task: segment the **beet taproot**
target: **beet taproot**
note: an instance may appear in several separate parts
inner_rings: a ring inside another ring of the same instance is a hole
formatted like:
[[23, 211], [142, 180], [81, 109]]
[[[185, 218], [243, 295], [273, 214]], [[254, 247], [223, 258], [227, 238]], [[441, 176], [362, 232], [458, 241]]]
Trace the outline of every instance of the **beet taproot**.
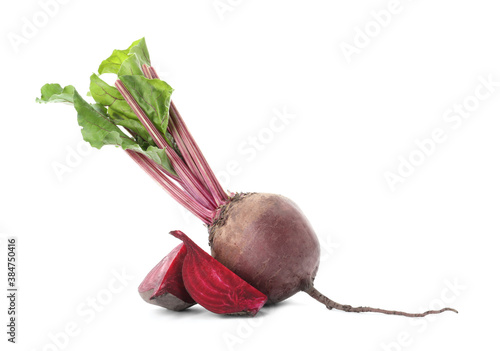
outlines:
[[248, 283], [211, 256], [202, 249], [181, 231], [173, 231], [169, 233], [183, 241], [187, 251], [183, 264], [182, 273], [184, 285], [192, 298], [199, 304], [208, 310], [218, 314], [241, 315], [249, 315], [254, 316], [264, 305], [267, 300], [267, 296]]
[[138, 289], [140, 295], [146, 302], [166, 308], [170, 310], [179, 311], [189, 308], [196, 303], [191, 297], [185, 288], [182, 278], [182, 267], [187, 251], [184, 244], [179, 244], [151, 270], [140, 285]]
[[342, 310], [346, 312], [372, 312], [410, 317], [423, 317], [429, 314], [437, 314], [446, 311], [458, 312], [451, 308], [427, 311], [423, 313], [412, 313], [368, 307], [355, 307], [334, 302], [314, 288], [314, 279], [319, 267], [320, 249], [318, 239], [307, 218], [293, 201], [281, 195], [262, 193], [237, 193], [216, 213], [212, 224], [208, 228], [212, 256], [250, 284], [268, 296], [268, 303], [277, 303], [286, 299], [301, 291], [305, 292], [328, 308]]
[[218, 216], [209, 228], [209, 238], [212, 256], [228, 268], [260, 291], [267, 295], [269, 303], [276, 303], [285, 300], [301, 290], [306, 290], [311, 287], [319, 266], [320, 248], [318, 240], [311, 225], [305, 216], [295, 203], [284, 196], [264, 193], [250, 193], [248, 194], [238, 194], [226, 205], [222, 208]]

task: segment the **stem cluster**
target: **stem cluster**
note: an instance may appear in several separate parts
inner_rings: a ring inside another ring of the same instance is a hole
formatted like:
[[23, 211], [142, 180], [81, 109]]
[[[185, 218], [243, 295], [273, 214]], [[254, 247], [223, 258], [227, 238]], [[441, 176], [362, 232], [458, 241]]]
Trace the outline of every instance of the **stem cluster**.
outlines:
[[[174, 148], [171, 144], [154, 125], [121, 81], [117, 80], [115, 85], [159, 148], [164, 149], [177, 175], [170, 173], [144, 155], [132, 150], [126, 150], [127, 154], [166, 191], [178, 202], [200, 219], [207, 225], [211, 224], [217, 209], [229, 200], [229, 195], [224, 191], [191, 134], [173, 102], [170, 103], [168, 131], [172, 136], [180, 154]], [[154, 68], [144, 64], [142, 68], [144, 75], [149, 79], [155, 79], [159, 78]]]

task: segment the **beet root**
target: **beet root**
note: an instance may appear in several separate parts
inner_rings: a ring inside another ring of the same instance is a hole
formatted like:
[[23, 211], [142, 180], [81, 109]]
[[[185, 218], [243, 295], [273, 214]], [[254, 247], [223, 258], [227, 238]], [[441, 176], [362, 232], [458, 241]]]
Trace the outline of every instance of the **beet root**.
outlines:
[[319, 266], [320, 250], [318, 239], [308, 220], [296, 204], [284, 196], [264, 193], [250, 193], [246, 194], [238, 194], [226, 205], [222, 209], [209, 228], [211, 251], [213, 257], [250, 284], [268, 296], [268, 303], [275, 303], [285, 300], [300, 291], [309, 289], [312, 285]]
[[151, 270], [140, 285], [138, 290], [140, 295], [146, 302], [166, 308], [170, 310], [181, 311], [197, 303], [191, 297], [185, 288], [182, 278], [182, 267], [187, 251], [184, 244], [181, 244], [176, 247]]
[[364, 312], [370, 312], [386, 314], [391, 315], [398, 315], [402, 316], [415, 318], [416, 317], [424, 317], [430, 314], [438, 314], [447, 311], [451, 311], [457, 313], [459, 312], [455, 309], [451, 308], [445, 308], [438, 310], [429, 310], [425, 312], [421, 313], [411, 313], [400, 311], [382, 309], [378, 308], [366, 307], [353, 307], [349, 305], [340, 304], [331, 300], [327, 297], [322, 294], [317, 290], [313, 287], [312, 287], [306, 291], [309, 295], [325, 305], [329, 310], [334, 309], [341, 310], [347, 312], [353, 312], [357, 313]]
[[255, 315], [266, 302], [268, 297], [246, 282], [231, 271], [204, 251], [183, 233], [180, 231], [173, 231], [169, 233], [183, 241], [187, 251], [183, 264], [182, 271], [184, 285], [191, 296], [195, 301], [208, 310], [218, 314]]
[[372, 312], [410, 317], [418, 317], [450, 311], [458, 313], [455, 309], [446, 308], [418, 313], [411, 313], [368, 307], [354, 307], [334, 302], [315, 289], [313, 282], [319, 266], [320, 249], [318, 240], [308, 220], [293, 201], [280, 195], [261, 193], [235, 194], [227, 204], [222, 207], [209, 228], [209, 238], [212, 256], [250, 284], [268, 296], [268, 303], [276, 303], [282, 301], [300, 291], [304, 291], [330, 309], [336, 309], [348, 312]]

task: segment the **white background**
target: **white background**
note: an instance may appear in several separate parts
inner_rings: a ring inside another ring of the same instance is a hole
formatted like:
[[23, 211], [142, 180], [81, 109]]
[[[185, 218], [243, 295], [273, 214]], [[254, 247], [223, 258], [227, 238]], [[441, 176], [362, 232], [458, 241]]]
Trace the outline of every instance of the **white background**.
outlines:
[[[481, 101], [474, 96], [482, 78], [500, 82], [499, 8], [494, 1], [402, 1], [383, 27], [374, 22], [374, 14], [393, 9], [388, 1], [221, 1], [232, 9], [219, 16], [212, 1], [70, 1], [44, 10], [40, 1], [3, 1], [1, 11], [1, 116], [0, 233], [19, 237], [19, 343], [11, 349], [28, 350], [154, 349], [247, 350], [255, 349], [394, 350], [492, 349], [498, 346], [498, 256], [499, 214], [500, 86]], [[312, 222], [322, 243], [323, 259], [315, 284], [320, 291], [342, 303], [415, 311], [445, 303], [460, 310], [416, 321], [402, 317], [329, 311], [302, 292], [275, 307], [264, 308], [254, 319], [217, 316], [197, 306], [183, 313], [172, 313], [144, 303], [135, 290], [149, 270], [178, 243], [167, 231], [180, 228], [208, 251], [206, 228], [186, 213], [120, 150], [112, 148], [89, 152], [82, 145], [75, 112], [71, 106], [34, 104], [41, 86], [48, 81], [74, 85], [84, 94], [91, 74], [114, 48], [122, 49], [145, 35], [154, 67], [176, 90], [173, 98], [214, 169], [220, 174], [231, 162], [239, 165], [228, 186], [231, 190], [282, 193], [297, 202]], [[397, 174], [401, 161], [411, 156], [421, 164], [391, 191], [385, 172]], [[423, 158], [414, 141], [430, 138], [437, 127], [447, 138]], [[277, 111], [295, 115], [282, 131], [269, 133], [269, 126]], [[471, 115], [459, 125], [452, 113], [445, 121], [446, 110], [468, 102]], [[5, 299], [1, 298], [0, 325], [7, 323]], [[340, 47], [358, 44], [357, 53], [346, 56]], [[113, 271], [128, 275], [123, 284], [114, 280]], [[77, 329], [77, 336], [62, 336], [68, 325]], [[261, 150], [249, 145], [249, 137], [258, 137]], [[27, 22], [38, 24], [35, 32], [25, 33]], [[59, 176], [54, 168], [63, 165], [71, 170]], [[1, 287], [5, 287], [5, 267], [2, 262]], [[2, 327], [0, 343], [4, 349], [6, 335]], [[5, 246], [1, 246], [1, 262], [6, 260]], [[241, 150], [254, 148], [255, 158]], [[120, 291], [109, 293], [109, 283]], [[59, 340], [59, 348], [51, 340], [51, 335]]]

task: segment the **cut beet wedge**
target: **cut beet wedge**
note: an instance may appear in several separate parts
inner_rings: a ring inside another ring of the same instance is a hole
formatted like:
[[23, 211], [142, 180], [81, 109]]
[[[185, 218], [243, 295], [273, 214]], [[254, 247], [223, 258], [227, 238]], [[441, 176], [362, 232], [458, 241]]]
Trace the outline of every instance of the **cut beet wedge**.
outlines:
[[166, 308], [170, 310], [181, 311], [197, 303], [191, 297], [184, 286], [182, 275], [182, 266], [187, 252], [185, 244], [181, 244], [176, 247], [150, 271], [139, 287], [139, 293], [146, 302]]
[[182, 274], [184, 285], [186, 289], [194, 300], [209, 311], [219, 314], [240, 315], [249, 315], [254, 316], [267, 301], [267, 296], [262, 293], [253, 287], [212, 257], [198, 246], [181, 231], [173, 231], [169, 233], [183, 241], [187, 251], [182, 268]]

